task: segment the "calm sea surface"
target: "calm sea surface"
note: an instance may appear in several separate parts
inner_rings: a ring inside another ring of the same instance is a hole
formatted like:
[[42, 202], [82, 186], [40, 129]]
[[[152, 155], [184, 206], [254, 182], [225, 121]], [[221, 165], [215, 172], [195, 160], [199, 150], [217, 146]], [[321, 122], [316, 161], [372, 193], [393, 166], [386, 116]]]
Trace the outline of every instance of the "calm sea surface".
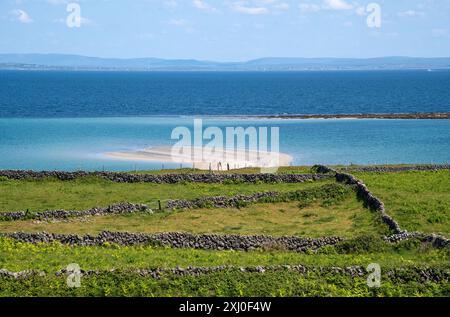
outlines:
[[280, 150], [295, 157], [294, 164], [445, 163], [450, 161], [450, 120], [269, 120], [265, 119], [225, 118], [225, 115], [245, 116], [252, 115], [299, 114], [450, 112], [450, 72], [405, 71], [401, 72], [236, 73], [138, 73], [70, 72], [0, 72], [0, 169], [99, 170], [122, 170], [160, 168], [162, 164], [112, 160], [105, 157], [104, 153], [110, 151], [134, 150], [151, 146], [170, 145], [174, 143], [170, 138], [172, 129], [178, 126], [192, 126], [193, 118], [205, 118], [205, 127], [216, 126], [223, 128], [230, 126], [276, 126], [280, 128]]

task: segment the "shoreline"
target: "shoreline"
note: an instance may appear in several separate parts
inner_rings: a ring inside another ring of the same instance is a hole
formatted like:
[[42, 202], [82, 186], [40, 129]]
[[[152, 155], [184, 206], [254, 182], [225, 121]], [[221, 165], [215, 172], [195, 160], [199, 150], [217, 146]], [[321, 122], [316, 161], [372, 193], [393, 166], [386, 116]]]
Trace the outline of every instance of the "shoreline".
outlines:
[[298, 115], [276, 115], [258, 116], [259, 118], [278, 119], [392, 119], [413, 120], [428, 119], [426, 120], [446, 119], [446, 120], [450, 119], [450, 113], [404, 113], [382, 114], [328, 114]]
[[372, 113], [364, 114], [360, 113], [352, 114], [287, 114], [259, 115], [255, 114], [243, 115], [245, 114], [227, 115], [222, 114], [214, 115], [191, 114], [185, 115], [127, 115], [113, 116], [65, 117], [1, 117], [0, 120], [25, 120], [49, 120], [72, 119], [109, 119], [132, 118], [172, 118], [191, 119], [195, 118], [208, 119], [215, 119], [224, 120], [222, 119], [255, 120], [275, 119], [284, 120], [306, 120], [317, 119], [334, 120], [357, 119], [375, 119], [398, 120], [450, 120], [450, 112], [431, 112], [429, 113]]
[[197, 148], [191, 147], [188, 153], [181, 152], [177, 153], [172, 153], [172, 148], [167, 146], [159, 146], [135, 151], [119, 152], [108, 152], [103, 154], [107, 157], [119, 160], [148, 161], [166, 163], [187, 164], [201, 170], [209, 170], [210, 168], [214, 170], [234, 170], [249, 167], [266, 168], [284, 166], [289, 166], [293, 162], [294, 158], [288, 154], [271, 152], [258, 152], [246, 150], [231, 150], [223, 149], [214, 151], [209, 154], [207, 148]]

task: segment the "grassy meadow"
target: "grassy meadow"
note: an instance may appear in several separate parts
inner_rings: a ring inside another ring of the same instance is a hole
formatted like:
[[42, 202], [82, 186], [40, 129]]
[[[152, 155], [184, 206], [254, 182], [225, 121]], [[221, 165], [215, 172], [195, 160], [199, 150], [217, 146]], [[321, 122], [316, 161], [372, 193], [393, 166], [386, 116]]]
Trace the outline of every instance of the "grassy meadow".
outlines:
[[413, 171], [393, 173], [353, 173], [359, 178], [363, 179], [372, 192], [377, 196], [385, 203], [388, 213], [398, 221], [402, 227], [409, 231], [420, 231], [430, 233], [439, 233], [446, 236], [450, 236], [450, 171], [446, 170], [440, 171]]
[[[0, 237], [0, 268], [15, 272], [31, 269], [46, 272], [47, 276], [36, 276], [20, 279], [0, 276], [0, 296], [446, 296], [450, 296], [448, 280], [424, 281], [414, 268], [431, 268], [448, 277], [450, 265], [450, 252], [448, 248], [438, 249], [417, 240], [410, 240], [395, 244], [388, 244], [381, 239], [390, 232], [377, 213], [367, 209], [351, 187], [338, 184], [332, 179], [294, 184], [237, 183], [215, 184], [188, 183], [176, 184], [154, 184], [144, 183], [122, 184], [95, 177], [87, 177], [68, 182], [54, 179], [30, 180], [14, 180], [0, 179], [0, 211], [13, 211], [22, 210], [39, 211], [59, 209], [80, 210], [122, 202], [143, 203], [156, 211], [151, 214], [145, 213], [99, 216], [42, 221], [32, 220], [0, 221], [0, 232], [46, 232], [66, 234], [96, 234], [105, 230], [149, 233], [174, 232], [256, 235], [317, 237], [339, 236], [347, 239], [338, 245], [304, 253], [268, 248], [246, 252], [192, 249], [177, 249], [153, 246], [121, 246], [110, 244], [86, 247], [57, 244], [31, 244]], [[359, 172], [352, 173], [364, 181], [372, 192], [384, 201], [388, 212], [407, 230], [450, 235], [450, 171], [428, 172], [377, 173]], [[310, 272], [305, 275], [285, 270], [261, 273], [240, 272], [239, 267], [248, 267], [282, 265], [305, 265], [309, 267], [333, 267], [366, 266], [371, 263], [379, 263], [383, 271], [400, 270], [400, 276], [382, 276], [381, 288], [369, 288], [364, 277], [353, 277], [337, 274]], [[186, 210], [157, 210], [157, 201], [164, 203], [170, 199], [192, 199], [210, 196], [230, 196], [275, 190], [284, 194], [290, 199], [261, 201], [232, 208], [204, 207]], [[211, 267], [224, 265], [231, 267], [227, 270], [198, 276], [178, 276], [167, 273], [159, 279], [139, 276], [132, 270], [158, 268], [195, 267]], [[97, 270], [101, 274], [82, 278], [82, 287], [75, 289], [67, 288], [65, 276], [55, 276], [55, 272], [65, 268], [69, 263], [78, 263], [83, 270]], [[279, 173], [311, 173], [311, 167], [282, 168]], [[258, 172], [252, 169], [241, 169], [237, 173]], [[170, 173], [175, 171], [165, 170], [151, 173]], [[183, 173], [199, 172], [186, 168]]]
[[[197, 267], [220, 266], [224, 265], [242, 267], [284, 265], [298, 265], [330, 267], [335, 266], [344, 267], [357, 265], [366, 266], [370, 263], [378, 263], [385, 269], [414, 265], [427, 266], [440, 265], [445, 263], [449, 264], [449, 250], [431, 248], [416, 241], [393, 246], [379, 241], [372, 236], [350, 239], [351, 251], [344, 243], [335, 247], [326, 247], [315, 253], [301, 253], [272, 249], [248, 251], [185, 249], [176, 249], [143, 245], [137, 246], [121, 246], [110, 244], [106, 244], [102, 246], [70, 246], [57, 243], [35, 245], [28, 243], [15, 241], [7, 238], [0, 238], [0, 267], [13, 271], [22, 271], [31, 268], [49, 273], [54, 273], [64, 268], [70, 263], [77, 263], [85, 270], [98, 270], [105, 271], [113, 269], [120, 269], [129, 270], [133, 269], [165, 267], [169, 268], [193, 266]], [[362, 247], [353, 247], [361, 242], [359, 240], [370, 240], [372, 245], [366, 244]]]
[[424, 283], [416, 276], [416, 280], [405, 281], [415, 275], [405, 270], [404, 279], [400, 280], [388, 277], [383, 280], [380, 288], [369, 288], [365, 277], [352, 277], [343, 275], [312, 273], [304, 275], [286, 271], [267, 272], [262, 274], [229, 270], [198, 276], [175, 276], [168, 274], [158, 279], [143, 277], [135, 273], [109, 272], [96, 276], [83, 277], [80, 288], [68, 288], [66, 284], [66, 277], [44, 276], [36, 276], [23, 280], [0, 279], [0, 296], [11, 296], [46, 297], [50, 294], [55, 297], [131, 297], [265, 297], [412, 297], [450, 297], [450, 288], [447, 282], [430, 282]]
[[257, 204], [239, 209], [235, 208], [224, 208], [201, 209], [150, 214], [137, 214], [94, 217], [62, 221], [40, 222], [30, 220], [11, 222], [0, 222], [0, 232], [14, 232], [18, 231], [33, 232], [45, 231], [54, 233], [75, 234], [96, 234], [104, 230], [153, 233], [164, 232], [186, 232], [199, 234], [206, 233], [254, 235], [262, 234], [276, 236], [302, 236], [311, 237], [334, 236], [352, 237], [364, 234], [377, 234], [388, 233], [387, 229], [379, 220], [375, 214], [364, 209], [363, 205], [354, 197], [350, 197], [331, 208], [316, 204], [305, 208], [300, 208], [297, 202], [270, 204]]
[[[31, 266], [38, 270], [46, 272], [46, 276], [35, 276], [17, 280], [0, 276], [0, 296], [189, 296], [357, 296], [450, 296], [450, 288], [447, 281], [422, 281], [414, 267], [430, 268], [442, 275], [448, 274], [449, 258], [449, 250], [432, 248], [417, 241], [410, 241], [394, 246], [372, 239], [370, 244], [363, 244], [365, 248], [357, 248], [362, 244], [357, 240], [347, 242], [345, 247], [341, 245], [321, 249], [318, 253], [299, 253], [276, 250], [260, 250], [245, 252], [162, 248], [146, 246], [121, 247], [114, 245], [107, 245], [96, 247], [71, 247], [55, 243], [34, 245], [4, 239], [0, 239], [0, 266], [13, 271], [19, 271]], [[241, 272], [238, 267], [248, 267], [282, 265], [303, 265], [309, 267], [345, 267], [358, 265], [364, 267], [371, 263], [378, 263], [384, 271], [401, 269], [396, 276], [383, 275], [380, 288], [368, 288], [365, 277], [351, 277], [347, 275], [315, 272], [301, 274], [287, 270], [269, 271], [262, 273]], [[181, 276], [165, 273], [159, 278], [143, 277], [134, 272], [135, 269], [163, 267], [167, 268], [197, 266], [222, 266], [229, 266], [228, 270], [196, 276]], [[69, 288], [66, 284], [66, 276], [55, 276], [55, 272], [66, 267], [70, 263], [77, 263], [85, 270], [97, 270], [99, 275], [82, 277], [81, 288]], [[349, 253], [349, 245], [354, 248]]]
[[274, 184], [268, 183], [249, 184], [243, 183], [216, 184], [194, 183], [164, 184], [140, 183], [117, 183], [97, 177], [87, 177], [69, 181], [60, 181], [56, 179], [49, 178], [41, 180], [14, 180], [0, 179], [0, 211], [14, 211], [23, 210], [38, 211], [63, 209], [68, 210], [83, 210], [95, 207], [105, 207], [114, 203], [127, 202], [148, 204], [150, 208], [157, 209], [158, 201], [165, 202], [170, 199], [193, 199], [208, 196], [233, 196], [239, 194], [250, 194], [258, 192], [271, 191], [285, 192], [317, 187], [334, 182], [334, 180], [311, 181], [303, 183], [278, 183]]

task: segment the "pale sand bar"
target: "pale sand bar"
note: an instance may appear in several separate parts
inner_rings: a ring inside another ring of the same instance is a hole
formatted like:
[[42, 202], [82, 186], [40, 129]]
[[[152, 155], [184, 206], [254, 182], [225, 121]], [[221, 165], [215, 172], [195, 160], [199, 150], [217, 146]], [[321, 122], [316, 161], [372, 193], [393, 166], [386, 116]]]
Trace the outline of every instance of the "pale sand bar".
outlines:
[[269, 167], [290, 166], [294, 158], [286, 153], [258, 152], [246, 150], [241, 150], [217, 149], [213, 151], [205, 149], [190, 147], [172, 154], [172, 147], [164, 146], [166, 147], [158, 147], [129, 152], [113, 152], [105, 153], [108, 157], [121, 160], [150, 161], [165, 163], [175, 163], [191, 165], [197, 169], [206, 170], [210, 168], [214, 170], [221, 169], [219, 170], [235, 169], [247, 167]]

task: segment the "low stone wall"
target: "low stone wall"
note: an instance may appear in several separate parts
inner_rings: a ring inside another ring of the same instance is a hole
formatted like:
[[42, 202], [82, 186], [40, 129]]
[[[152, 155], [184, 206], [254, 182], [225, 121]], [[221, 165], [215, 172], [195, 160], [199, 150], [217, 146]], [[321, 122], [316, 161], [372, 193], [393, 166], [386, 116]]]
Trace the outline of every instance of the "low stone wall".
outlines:
[[146, 206], [147, 205], [140, 204], [122, 203], [111, 205], [105, 208], [97, 208], [95, 207], [91, 209], [82, 211], [71, 211], [61, 210], [47, 211], [32, 213], [26, 211], [6, 212], [0, 212], [0, 220], [5, 220], [7, 221], [12, 220], [35, 219], [41, 220], [56, 219], [65, 219], [73, 217], [98, 216], [102, 215], [117, 214], [127, 214], [141, 212], [151, 213], [153, 211]]
[[[223, 265], [225, 266], [203, 267], [191, 267], [183, 268], [179, 267], [175, 268], [161, 268], [141, 269], [130, 271], [128, 273], [134, 273], [144, 277], [152, 277], [157, 279], [167, 274], [179, 276], [197, 276], [219, 272], [230, 271], [235, 271], [251, 273], [260, 273], [286, 271], [293, 272], [301, 274], [305, 274], [309, 272], [341, 274], [356, 277], [364, 276], [368, 274], [364, 268], [359, 266], [352, 266], [344, 268], [336, 267], [318, 267], [299, 265], [285, 265], [263, 266], [243, 267], [229, 266]], [[97, 276], [105, 273], [105, 271], [95, 270], [97, 271], [81, 271], [82, 276]], [[70, 274], [70, 272], [64, 269], [56, 272], [56, 276]], [[117, 272], [115, 269], [108, 272]], [[120, 273], [127, 273], [126, 271], [120, 271]], [[23, 271], [28, 273], [34, 271]]]
[[353, 176], [349, 174], [341, 173], [337, 172], [335, 176], [337, 181], [356, 186], [358, 196], [363, 200], [367, 207], [379, 213], [381, 218], [389, 227], [396, 235], [403, 232], [398, 223], [389, 215], [386, 212], [384, 204], [381, 200], [372, 194], [364, 183]]
[[24, 279], [35, 276], [44, 276], [48, 275], [45, 272], [36, 270], [27, 270], [16, 272], [11, 271], [4, 269], [0, 269], [0, 277], [6, 277], [16, 279]]
[[391, 243], [397, 243], [401, 241], [412, 239], [418, 239], [423, 242], [430, 243], [434, 247], [439, 248], [450, 247], [450, 240], [445, 237], [439, 235], [433, 234], [427, 234], [419, 232], [402, 232], [404, 233], [395, 234], [384, 238], [385, 241]]
[[[412, 232], [410, 233], [405, 230], [402, 230], [398, 223], [390, 216], [386, 212], [384, 204], [381, 200], [372, 194], [364, 183], [353, 176], [349, 174], [339, 172], [326, 166], [318, 165], [314, 167], [319, 173], [334, 173], [337, 181], [351, 185], [356, 186], [358, 195], [370, 209], [377, 211], [380, 215], [382, 219], [394, 233], [394, 234], [388, 237], [385, 237], [385, 241], [395, 243], [405, 240], [417, 238], [424, 242], [429, 242], [435, 247], [446, 247], [450, 245], [450, 240], [445, 237], [434, 234], [428, 234], [417, 232]], [[436, 168], [434, 164], [429, 166], [420, 166], [424, 168], [428, 167], [430, 171]]]
[[[179, 276], [197, 276], [219, 272], [230, 271], [235, 271], [251, 273], [257, 273], [262, 274], [268, 272], [280, 272], [285, 271], [305, 275], [309, 273], [314, 273], [323, 275], [327, 274], [351, 276], [352, 277], [367, 277], [369, 273], [363, 266], [351, 266], [343, 268], [339, 267], [319, 267], [299, 265], [275, 265], [273, 266], [263, 266], [243, 267], [227, 266], [205, 267], [193, 267], [181, 268], [179, 267], [171, 269], [164, 268], [146, 269], [135, 270], [134, 272], [144, 277], [150, 277], [158, 279], [167, 274]], [[406, 281], [411, 281], [411, 275], [415, 276], [417, 281], [424, 282], [448, 282], [450, 275], [450, 271], [439, 268], [419, 267], [409, 267], [404, 269], [402, 268], [388, 270], [382, 273], [390, 278], [404, 279]], [[81, 271], [82, 275], [88, 276], [93, 275], [102, 275], [103, 271]], [[65, 270], [61, 270], [55, 275], [65, 275], [69, 273]]]
[[257, 249], [277, 249], [301, 252], [309, 250], [315, 250], [321, 247], [329, 245], [335, 245], [344, 239], [337, 237], [311, 238], [289, 237], [253, 236], [229, 235], [217, 235], [213, 234], [195, 235], [184, 233], [170, 233], [144, 234], [121, 232], [102, 232], [97, 236], [86, 235], [86, 236], [53, 234], [47, 233], [6, 233], [0, 234], [0, 236], [11, 238], [19, 241], [31, 243], [47, 243], [58, 242], [69, 245], [86, 246], [95, 246], [110, 243], [126, 246], [137, 245], [160, 245], [175, 248], [188, 248], [214, 250], [232, 250], [245, 251]]
[[336, 170], [333, 169], [328, 167], [329, 166], [321, 165], [315, 165], [311, 168], [314, 170], [318, 173], [326, 174], [329, 173], [336, 174]]
[[199, 198], [192, 200], [169, 200], [167, 203], [167, 209], [189, 209], [202, 208], [206, 206], [211, 207], [219, 208], [223, 208], [238, 207], [242, 203], [253, 203], [257, 202], [262, 199], [267, 198], [276, 198], [280, 196], [280, 193], [276, 192], [263, 192], [250, 195], [239, 195], [228, 197], [223, 196], [211, 197], [205, 197]]
[[147, 174], [115, 173], [116, 172], [69, 172], [47, 171], [38, 172], [32, 171], [18, 171], [4, 170], [0, 172], [0, 177], [17, 180], [30, 179], [55, 178], [62, 181], [67, 181], [79, 178], [92, 176], [99, 177], [115, 182], [122, 183], [134, 183], [141, 182], [163, 184], [171, 184], [187, 182], [204, 183], [222, 183], [226, 182], [247, 183], [255, 183], [259, 182], [270, 183], [301, 183], [307, 181], [312, 181], [330, 178], [330, 175], [316, 174], [222, 174], [163, 174], [159, 175]]
[[[361, 277], [364, 278], [369, 274], [363, 266], [351, 266], [343, 268], [339, 267], [319, 267], [299, 265], [275, 265], [273, 266], [263, 266], [243, 267], [229, 266], [173, 268], [158, 268], [127, 270], [118, 270], [112, 269], [107, 271], [95, 270], [84, 271], [86, 270], [79, 270], [82, 277], [99, 276], [106, 274], [118, 274], [122, 275], [135, 274], [144, 277], [158, 279], [168, 275], [179, 276], [198, 276], [222, 272], [237, 272], [261, 274], [268, 272], [281, 272], [285, 271], [305, 275], [309, 273], [314, 273], [322, 275], [328, 274], [349, 276], [355, 278]], [[450, 273], [448, 269], [423, 267], [408, 267], [406, 268], [390, 269], [382, 272], [383, 276], [393, 279], [397, 279], [407, 281], [411, 281], [412, 278], [418, 282], [449, 282]], [[29, 270], [17, 272], [0, 269], [0, 277], [16, 279], [24, 279], [36, 276], [48, 276], [46, 272], [35, 270]], [[63, 277], [74, 272], [63, 269], [53, 275]]]
[[[301, 201], [304, 202], [318, 200], [324, 197], [330, 198], [336, 196], [336, 188], [339, 187], [345, 188], [344, 185], [334, 183], [332, 184], [326, 184], [319, 187], [306, 189], [282, 192], [271, 191], [269, 192], [262, 192], [246, 195], [224, 196], [203, 197], [190, 200], [169, 200], [167, 204], [167, 209], [185, 209], [208, 208], [219, 208], [242, 207], [252, 203], [265, 202], [269, 202], [273, 203], [280, 202]], [[349, 189], [354, 188], [349, 186]]]
[[[62, 180], [70, 180], [75, 178], [95, 175], [119, 182], [146, 182], [163, 183], [196, 182], [213, 183], [229, 181], [238, 182], [283, 182], [294, 183], [335, 177], [337, 181], [355, 186], [358, 194], [368, 207], [380, 213], [382, 219], [395, 234], [385, 237], [385, 241], [393, 243], [408, 239], [417, 238], [430, 243], [437, 247], [445, 247], [450, 245], [449, 239], [438, 235], [403, 231], [395, 220], [386, 213], [383, 202], [372, 194], [364, 183], [350, 174], [342, 173], [323, 165], [318, 165], [314, 167], [319, 174], [288, 174], [284, 175], [262, 174], [223, 174], [217, 175], [207, 174], [137, 175], [123, 173], [49, 172], [11, 171], [0, 171], [0, 176], [16, 179], [55, 177]], [[97, 236], [62, 235], [43, 233], [28, 233], [0, 234], [20, 241], [33, 243], [58, 242], [71, 245], [101, 245], [107, 242], [123, 245], [150, 244], [159, 244], [176, 248], [187, 248], [229, 250], [249, 250], [261, 248], [277, 248], [300, 252], [317, 249], [323, 246], [336, 244], [345, 239], [338, 237], [328, 237], [315, 239], [294, 237], [249, 236], [229, 235], [194, 235], [183, 233], [140, 234], [126, 233], [103, 232]], [[142, 212], [152, 212], [146, 205], [122, 203], [103, 208], [94, 208], [83, 211], [67, 211], [61, 210], [40, 212], [33, 214], [24, 211], [0, 213], [0, 219], [12, 220], [31, 219], [63, 219], [75, 217]], [[276, 197], [281, 194], [274, 192], [266, 192], [249, 195], [240, 195], [232, 197], [207, 197], [191, 201], [183, 200], [173, 200], [168, 202], [168, 208], [195, 208], [206, 203], [211, 203], [215, 207], [226, 207], [235, 206], [240, 202], [252, 202], [269, 197]]]
[[358, 196], [363, 200], [367, 207], [378, 212], [383, 220], [395, 234], [399, 234], [403, 232], [398, 223], [390, 216], [386, 212], [384, 204], [381, 200], [372, 194], [364, 183], [353, 176], [349, 174], [339, 172], [326, 166], [318, 165], [314, 167], [319, 173], [333, 173], [337, 181], [345, 184], [352, 185], [356, 187]]
[[338, 169], [341, 171], [364, 172], [375, 172], [386, 173], [393, 172], [416, 171], [431, 171], [446, 170], [450, 170], [450, 165], [446, 164], [447, 165], [425, 165], [403, 166], [377, 166], [355, 167], [347, 167]]

